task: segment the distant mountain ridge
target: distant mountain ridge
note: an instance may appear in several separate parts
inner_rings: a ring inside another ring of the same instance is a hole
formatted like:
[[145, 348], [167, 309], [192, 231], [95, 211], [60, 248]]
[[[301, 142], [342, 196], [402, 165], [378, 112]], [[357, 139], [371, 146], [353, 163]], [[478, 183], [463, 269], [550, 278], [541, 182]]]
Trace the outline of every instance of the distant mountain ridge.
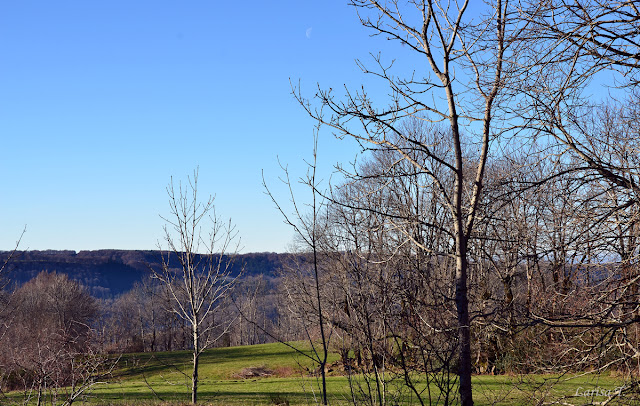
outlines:
[[[11, 283], [19, 285], [31, 279], [42, 271], [54, 272], [67, 274], [71, 279], [77, 280], [89, 289], [94, 296], [101, 297], [113, 297], [130, 290], [135, 283], [151, 273], [151, 268], [159, 269], [162, 261], [161, 250], [126, 250], [104, 249], [91, 251], [52, 250], [38, 251], [19, 251], [15, 253], [8, 266], [8, 271], [5, 277], [9, 279]], [[274, 277], [287, 259], [291, 258], [293, 254], [263, 253], [236, 254], [231, 265], [231, 271], [234, 276], [242, 272], [243, 276], [264, 275], [270, 277]], [[4, 262], [11, 252], [0, 252], [0, 261]], [[179, 266], [174, 258], [171, 264], [171, 268]], [[231, 256], [224, 256], [223, 261], [231, 260]]]

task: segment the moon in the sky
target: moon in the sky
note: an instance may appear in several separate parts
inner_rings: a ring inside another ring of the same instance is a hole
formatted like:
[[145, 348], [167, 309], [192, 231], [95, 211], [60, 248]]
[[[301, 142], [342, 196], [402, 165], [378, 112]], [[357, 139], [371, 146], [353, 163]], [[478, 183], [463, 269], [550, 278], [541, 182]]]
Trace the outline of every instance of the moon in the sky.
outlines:
[[305, 34], [308, 39], [312, 38], [311, 37], [312, 29], [312, 27], [311, 27], [307, 29]]

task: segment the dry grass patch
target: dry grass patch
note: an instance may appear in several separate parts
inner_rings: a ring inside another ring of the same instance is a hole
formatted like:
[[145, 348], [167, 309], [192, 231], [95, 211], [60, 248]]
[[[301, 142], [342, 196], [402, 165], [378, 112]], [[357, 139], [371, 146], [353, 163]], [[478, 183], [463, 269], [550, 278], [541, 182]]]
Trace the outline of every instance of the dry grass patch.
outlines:
[[271, 369], [264, 366], [253, 366], [251, 367], [246, 367], [242, 369], [239, 373], [233, 375], [233, 378], [240, 379], [263, 378], [269, 377], [273, 377], [276, 373]]

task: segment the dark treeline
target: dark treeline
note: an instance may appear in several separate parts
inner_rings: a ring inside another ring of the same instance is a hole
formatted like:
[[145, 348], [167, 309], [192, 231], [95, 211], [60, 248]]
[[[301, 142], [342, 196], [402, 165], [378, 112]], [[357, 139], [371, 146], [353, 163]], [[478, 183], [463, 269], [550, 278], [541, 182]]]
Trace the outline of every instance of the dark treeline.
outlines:
[[[20, 285], [32, 279], [39, 273], [43, 271], [54, 272], [68, 275], [70, 279], [77, 280], [94, 296], [102, 298], [114, 298], [132, 289], [135, 283], [141, 281], [151, 273], [150, 268], [159, 269], [162, 265], [162, 259], [160, 251], [154, 250], [110, 250], [106, 249], [91, 251], [52, 250], [40, 251], [21, 251], [14, 253], [5, 271], [5, 277], [9, 279], [16, 285]], [[271, 277], [275, 276], [282, 264], [290, 254], [266, 253], [249, 253], [234, 255], [235, 260], [231, 262], [231, 274], [236, 275], [241, 273], [245, 276], [265, 275]], [[12, 252], [0, 252], [0, 263], [4, 263]], [[170, 261], [172, 266], [178, 266], [173, 256]], [[225, 260], [230, 258], [226, 255]]]
[[[51, 286], [71, 286], [91, 303], [91, 316], [76, 320], [94, 331], [94, 338], [99, 338], [104, 352], [166, 351], [190, 348], [189, 335], [173, 308], [173, 298], [169, 297], [162, 283], [155, 278], [152, 269], [159, 269], [163, 266], [160, 251], [99, 250], [94, 251], [18, 251], [12, 256], [2, 280], [4, 302], [13, 304], [13, 312], [19, 310], [21, 301], [13, 299], [21, 297], [23, 290], [47, 289]], [[232, 258], [230, 277], [238, 277], [219, 314], [223, 318], [235, 321], [232, 331], [218, 345], [241, 345], [262, 343], [271, 341], [264, 331], [272, 332], [282, 310], [278, 308], [278, 291], [284, 264], [294, 258], [302, 258], [303, 254], [251, 253], [223, 257], [223, 262]], [[253, 321], [260, 312], [262, 331], [257, 325], [245, 326], [246, 321], [239, 317], [239, 312], [245, 312]], [[170, 254], [168, 264], [174, 273], [178, 271], [179, 263], [174, 254]], [[46, 312], [64, 311], [62, 307], [52, 304]], [[285, 328], [281, 337], [292, 337], [291, 329]], [[57, 301], [64, 301], [66, 296], [57, 291]], [[0, 258], [4, 262], [10, 253], [2, 252]]]

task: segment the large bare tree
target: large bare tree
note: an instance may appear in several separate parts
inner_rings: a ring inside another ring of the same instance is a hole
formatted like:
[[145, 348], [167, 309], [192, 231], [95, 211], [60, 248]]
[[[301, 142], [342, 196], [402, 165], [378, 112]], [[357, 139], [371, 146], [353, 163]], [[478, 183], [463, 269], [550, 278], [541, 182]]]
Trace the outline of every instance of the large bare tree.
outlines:
[[[365, 89], [354, 91], [345, 86], [343, 97], [337, 96], [335, 90], [319, 88], [314, 99], [306, 99], [300, 89], [295, 89], [298, 100], [310, 115], [323, 125], [329, 126], [339, 137], [351, 137], [367, 148], [392, 150], [428, 179], [426, 187], [436, 190], [452, 220], [449, 232], [451, 252], [437, 253], [450, 256], [455, 264], [455, 298], [457, 317], [460, 399], [463, 405], [473, 405], [471, 381], [472, 365], [468, 286], [469, 270], [469, 245], [476, 223], [483, 189], [486, 165], [495, 150], [492, 146], [493, 140], [504, 139], [510, 112], [503, 108], [512, 95], [504, 91], [511, 78], [512, 68], [504, 61], [516, 51], [510, 48], [511, 36], [517, 36], [516, 27], [510, 24], [511, 9], [508, 1], [495, 0], [490, 6], [480, 6], [474, 2], [472, 12], [470, 1], [455, 2], [428, 0], [404, 2], [398, 1], [352, 0], [351, 4], [356, 8], [362, 25], [372, 31], [372, 35], [391, 40], [405, 48], [398, 53], [417, 63], [400, 72], [394, 64], [394, 55], [386, 59], [380, 54], [374, 55], [373, 68], [358, 62], [364, 73], [382, 82], [388, 88], [389, 100], [373, 99]], [[403, 127], [408, 119], [436, 123], [431, 130], [438, 133], [437, 141], [425, 142]], [[420, 249], [429, 251], [427, 246], [407, 232], [405, 239]], [[405, 51], [411, 51], [414, 55], [407, 56]]]
[[216, 216], [213, 196], [201, 201], [198, 194], [198, 170], [188, 179], [186, 185], [179, 183], [176, 189], [172, 180], [167, 189], [171, 215], [162, 218], [166, 221], [165, 230], [163, 264], [162, 269], [154, 270], [154, 276], [164, 284], [172, 300], [171, 310], [188, 324], [191, 330], [193, 365], [191, 380], [192, 404], [197, 403], [199, 356], [225, 332], [228, 326], [221, 326], [214, 318], [216, 312], [237, 277], [231, 274], [232, 259], [239, 247], [237, 232], [231, 221], [223, 222]]

